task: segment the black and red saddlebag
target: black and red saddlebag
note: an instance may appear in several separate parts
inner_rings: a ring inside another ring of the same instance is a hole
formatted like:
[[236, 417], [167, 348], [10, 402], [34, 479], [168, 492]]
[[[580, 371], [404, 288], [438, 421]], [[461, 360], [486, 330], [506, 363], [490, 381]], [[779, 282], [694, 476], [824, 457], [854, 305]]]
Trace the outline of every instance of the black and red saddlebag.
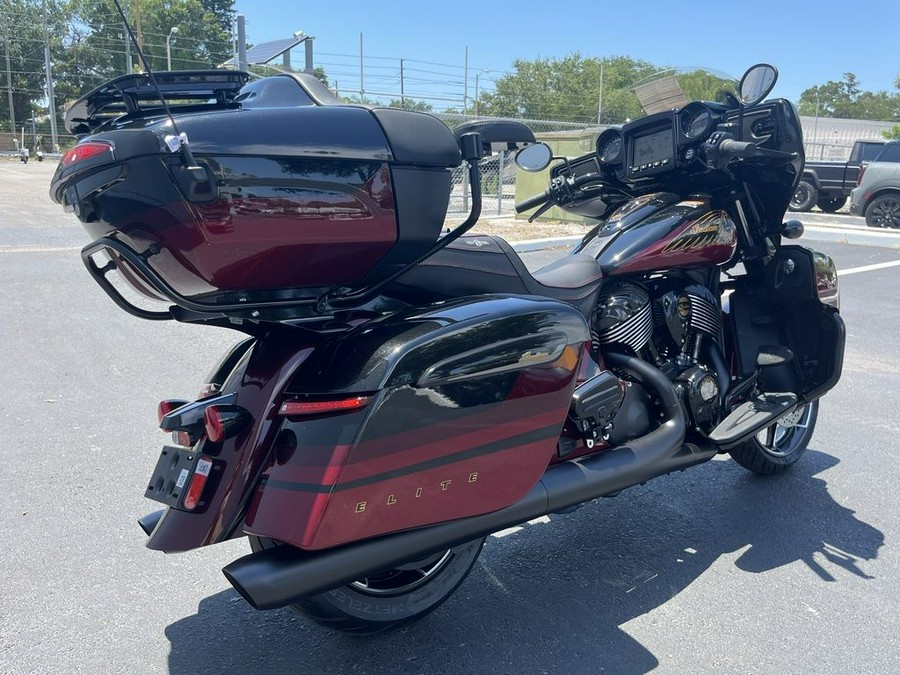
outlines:
[[308, 549], [320, 549], [378, 535], [492, 511], [517, 501], [535, 484], [551, 460], [569, 407], [581, 353], [590, 335], [583, 315], [567, 304], [529, 296], [476, 296], [408, 311], [366, 323], [321, 345], [302, 363], [278, 404], [280, 426], [272, 453], [246, 518], [244, 531]]

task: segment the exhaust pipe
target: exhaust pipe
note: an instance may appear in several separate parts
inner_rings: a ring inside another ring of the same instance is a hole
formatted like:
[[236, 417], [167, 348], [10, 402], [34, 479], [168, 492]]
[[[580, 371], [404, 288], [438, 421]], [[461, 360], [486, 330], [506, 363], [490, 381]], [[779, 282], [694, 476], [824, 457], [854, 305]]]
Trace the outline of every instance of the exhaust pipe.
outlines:
[[325, 551], [311, 552], [288, 546], [282, 546], [250, 554], [227, 565], [222, 571], [235, 589], [257, 610], [282, 607], [297, 599], [349, 583], [356, 579], [560, 510], [639, 484], [657, 476], [694, 465], [712, 458], [717, 452], [717, 448], [683, 444], [686, 428], [680, 401], [671, 383], [658, 369], [635, 357], [610, 353], [606, 359], [608, 365], [626, 369], [657, 392], [663, 407], [665, 421], [651, 433], [598, 455], [551, 466], [535, 486], [520, 500], [498, 511], [350, 544]]

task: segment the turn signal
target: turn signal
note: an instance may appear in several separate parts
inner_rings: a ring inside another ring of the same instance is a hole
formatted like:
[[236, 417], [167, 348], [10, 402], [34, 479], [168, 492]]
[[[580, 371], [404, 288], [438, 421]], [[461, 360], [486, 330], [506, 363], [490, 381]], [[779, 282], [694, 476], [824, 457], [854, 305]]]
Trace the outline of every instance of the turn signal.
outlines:
[[235, 435], [246, 427], [251, 418], [246, 410], [237, 406], [227, 406], [211, 405], [204, 410], [204, 424], [207, 436], [211, 442], [216, 443]]
[[164, 417], [170, 413], [188, 403], [188, 400], [174, 399], [167, 399], [159, 402], [157, 411], [159, 424], [161, 424]]
[[279, 415], [284, 416], [294, 416], [320, 414], [355, 410], [364, 407], [368, 402], [371, 397], [365, 396], [358, 396], [354, 397], [327, 401], [309, 401], [301, 400], [285, 401], [282, 405], [279, 411]]

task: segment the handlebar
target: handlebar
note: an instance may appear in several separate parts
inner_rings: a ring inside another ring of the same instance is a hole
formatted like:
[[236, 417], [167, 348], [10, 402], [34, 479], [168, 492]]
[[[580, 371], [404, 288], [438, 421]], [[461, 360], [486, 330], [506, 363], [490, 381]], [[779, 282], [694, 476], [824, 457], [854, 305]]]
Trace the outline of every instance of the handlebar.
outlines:
[[524, 201], [520, 202], [515, 205], [515, 210], [518, 214], [539, 206], [545, 203], [551, 198], [551, 194], [549, 190], [545, 191], [545, 192], [526, 199]]
[[743, 159], [762, 158], [767, 158], [789, 160], [794, 159], [794, 154], [780, 151], [761, 148], [757, 145], [751, 142], [738, 141], [726, 138], [718, 143], [713, 149], [714, 151], [713, 158], [718, 160], [715, 164], [722, 166], [727, 165], [732, 159], [739, 158]]

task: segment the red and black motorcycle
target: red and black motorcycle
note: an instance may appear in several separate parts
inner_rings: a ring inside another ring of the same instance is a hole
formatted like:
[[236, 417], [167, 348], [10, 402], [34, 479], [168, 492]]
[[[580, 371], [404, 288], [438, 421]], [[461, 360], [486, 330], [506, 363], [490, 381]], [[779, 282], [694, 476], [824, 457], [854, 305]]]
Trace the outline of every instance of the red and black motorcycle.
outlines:
[[[253, 552], [223, 569], [241, 595], [258, 610], [290, 605], [322, 624], [353, 632], [377, 632], [407, 623], [434, 609], [461, 584], [491, 532], [584, 503], [727, 452], [752, 472], [781, 472], [803, 454], [816, 422], [817, 401], [840, 377], [844, 340], [834, 264], [827, 256], [784, 242], [803, 233], [798, 221], [781, 222], [803, 168], [803, 144], [797, 112], [787, 100], [762, 101], [775, 84], [776, 69], [759, 64], [720, 102], [695, 102], [660, 111], [600, 134], [595, 151], [553, 167], [548, 191], [519, 205], [520, 210], [556, 205], [599, 221], [571, 253], [532, 273], [500, 237], [464, 236], [481, 213], [478, 161], [490, 149], [521, 147], [519, 165], [542, 170], [553, 158], [524, 125], [503, 121], [469, 122], [453, 132], [427, 113], [342, 105], [317, 80], [299, 74], [253, 80], [234, 70], [123, 76], [86, 95], [68, 111], [67, 128], [82, 140], [64, 156], [52, 182], [51, 197], [76, 214], [94, 240], [82, 253], [90, 274], [120, 307], [138, 317], [233, 328], [247, 336], [220, 360], [194, 400], [164, 400], [159, 407], [160, 427], [172, 434], [147, 485], [146, 496], [168, 507], [140, 519], [150, 548], [174, 553], [248, 535]], [[454, 167], [468, 162], [473, 209], [461, 227], [442, 235]]]

